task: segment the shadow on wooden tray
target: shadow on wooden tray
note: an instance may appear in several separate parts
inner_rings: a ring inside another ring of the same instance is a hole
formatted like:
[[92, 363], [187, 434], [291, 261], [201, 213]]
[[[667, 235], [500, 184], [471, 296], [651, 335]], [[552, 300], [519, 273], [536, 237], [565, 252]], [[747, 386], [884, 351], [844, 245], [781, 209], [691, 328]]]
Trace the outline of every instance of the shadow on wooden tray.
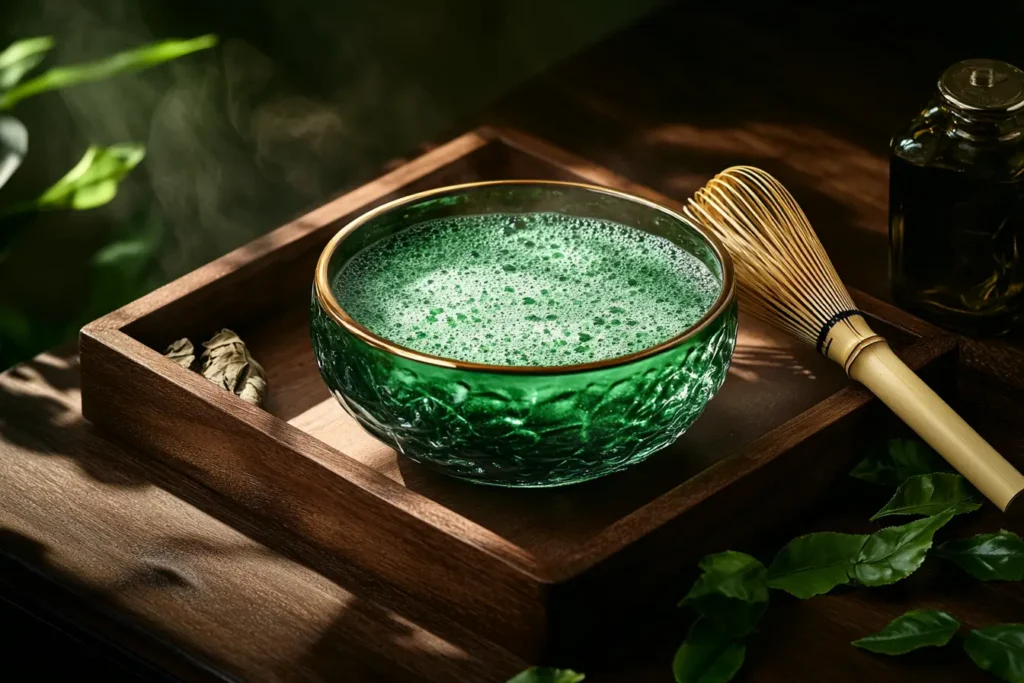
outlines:
[[[816, 683], [842, 682], [867, 677], [880, 682], [917, 680], [969, 682], [986, 680], [955, 647], [904, 658], [885, 658], [854, 649], [848, 641], [875, 630], [909, 608], [947, 609], [970, 627], [1017, 620], [1024, 604], [1020, 585], [981, 583], [966, 579], [956, 568], [931, 561], [908, 581], [884, 589], [846, 589], [805, 602], [777, 594], [749, 652], [746, 670], [736, 682], [791, 683], [795, 671], [816, 671]], [[48, 564], [46, 547], [7, 529], [0, 536], [3, 558], [0, 579], [6, 590], [17, 594], [23, 607], [48, 619], [60, 614], [58, 626], [80, 639], [79, 632], [104, 634], [92, 647], [108, 648], [108, 656], [122, 662], [115, 669], [138, 673], [143, 680], [160, 680], [152, 666], [191, 679], [209, 678], [208, 663], [195, 658], [203, 643], [181, 642], [160, 625], [135, 618], [129, 622], [115, 613], [118, 594], [137, 588], [187, 591], [191, 580], [186, 569], [196, 554], [224, 558], [237, 550], [182, 537], [165, 537], [167, 554], [176, 558], [173, 562], [137, 568], [99, 590]], [[367, 601], [354, 600], [335, 616], [296, 664], [296, 670], [314, 680], [410, 680], [436, 680], [437, 671], [446, 671], [444, 680], [499, 681], [493, 669], [469, 664], [457, 650], [446, 650], [396, 614]], [[589, 644], [570, 664], [588, 672], [596, 683], [666, 681], [672, 652], [685, 634], [690, 616], [674, 606], [691, 577], [683, 577], [676, 591], [666, 590], [663, 608], [646, 614], [643, 619], [614, 628]], [[774, 530], [740, 548], [768, 562], [780, 546], [797, 534], [825, 530], [863, 532], [873, 527], [866, 520], [889, 494], [852, 480], [839, 481], [823, 503], [784, 528]], [[1013, 392], [995, 391], [987, 378], [968, 374], [961, 386], [961, 407], [995, 445], [1019, 457], [1024, 436], [1014, 422]], [[182, 479], [125, 459], [111, 450], [106, 456], [97, 449], [89, 467], [119, 472], [137, 485], [174, 485], [174, 492], [201, 508], [210, 506], [213, 494], [200, 487], [182, 487]], [[979, 513], [961, 518], [947, 532], [956, 537], [998, 529], [1007, 523], [991, 506]], [[244, 515], [231, 522], [256, 539], [273, 532], [245, 524]], [[377, 641], [377, 649], [367, 650], [361, 640], [367, 635]], [[211, 507], [223, 516], [222, 500]], [[280, 548], [282, 539], [266, 539]]]
[[[178, 536], [153, 528], [141, 546], [125, 560], [123, 547], [102, 556], [109, 579], [100, 585], [88, 584], [49, 559], [50, 548], [14, 530], [0, 528], [0, 601], [12, 602], [17, 614], [10, 622], [20, 630], [36, 622], [46, 625], [24, 633], [25, 651], [6, 650], [5, 666], [22, 670], [103, 673], [106, 680], [170, 681], [175, 680], [220, 681], [237, 673], [222, 659], [216, 637], [189, 640], [181, 635], [179, 625], [209, 618], [193, 605], [211, 597], [205, 585], [219, 582], [211, 573], [230, 562], [242, 561], [254, 567], [250, 594], [235, 592], [225, 602], [210, 606], [224, 618], [238, 621], [232, 636], [260, 640], [260, 612], [251, 605], [266, 591], [279, 590], [259, 569], [279, 565], [282, 557], [303, 563], [311, 550], [289, 546], [269, 529], [256, 527], [240, 519], [227, 521], [255, 541], [274, 545], [276, 552], [262, 546], [216, 545], [200, 537]], [[307, 651], [287, 663], [287, 671], [267, 671], [267, 680], [430, 681], [435, 683], [502, 681], [526, 664], [456, 626], [448, 633], [434, 618], [432, 631], [426, 631], [408, 618], [375, 602], [388, 592], [371, 581], [353, 574], [341, 586], [349, 593], [327, 625], [316, 632]], [[210, 501], [215, 494], [135, 461], [112, 445], [106, 455], [97, 450], [89, 472], [107, 471], [136, 486], [160, 486], [202, 510], [215, 510], [223, 519], [224, 503]], [[125, 608], [126, 597], [159, 593], [164, 611], [156, 619]], [[40, 665], [35, 654], [43, 646], [70, 642], [76, 646], [61, 649], [62, 661]], [[100, 543], [118, 543], [118, 539], [95, 539]], [[347, 570], [339, 566], [333, 576], [343, 576]], [[267, 659], [280, 662], [287, 659], [278, 654]], [[306, 604], [313, 614], [323, 606]], [[5, 637], [6, 647], [18, 641]], [[314, 628], [316, 620], [300, 627]]]
[[[102, 448], [70, 448], [82, 442], [77, 436], [90, 428], [81, 415], [79, 405], [79, 363], [76, 346], [68, 344], [17, 366], [0, 376], [0, 440], [28, 449], [42, 456], [57, 456], [72, 458], [84, 473], [96, 480], [113, 486], [130, 487], [146, 486], [150, 483], [143, 477], [125, 472], [118, 467], [112, 467]], [[19, 428], [22, 422], [38, 428], [31, 430]]]
[[[113, 488], [160, 486], [290, 558], [311, 566], [333, 565], [332, 576], [358, 595], [373, 595], [373, 602], [356, 598], [345, 604], [321, 631], [295, 665], [312, 679], [332, 680], [343, 670], [350, 680], [501, 680], [493, 659], [485, 664], [473, 658], [473, 647], [483, 647], [491, 658], [496, 652], [470, 636], [465, 650], [451, 645], [467, 635], [462, 628], [431, 615], [397, 614], [376, 603], [414, 605], [380, 583], [266, 525], [254, 523], [244, 511], [225, 518], [230, 505], [216, 494], [155, 464], [122, 450], [93, 434], [77, 408], [77, 364], [72, 354], [41, 357], [0, 381], [0, 409], [3, 438], [33, 451], [28, 457], [70, 457], [89, 476]], [[778, 597], [749, 653], [749, 670], [740, 681], [790, 682], [793, 670], [820, 670], [820, 682], [851, 680], [850, 672], [880, 680], [984, 681], [956, 649], [891, 661], [853, 649], [848, 641], [877, 629], [908, 608], [923, 607], [947, 609], [972, 627], [1017, 619], [1024, 606], [1020, 586], [969, 582], [953, 568], [930, 562], [911, 581], [884, 589], [847, 590], [805, 602]], [[8, 529], [0, 538], [3, 560], [2, 581], [6, 589], [18, 595], [24, 608], [50, 619], [59, 613], [61, 629], [104, 633], [96, 648], [109, 647], [117, 658], [127, 643], [136, 655], [125, 660], [129, 670], [151, 664], [201, 677], [210, 664], [197, 657], [204, 643], [182, 641], [161, 624], [137, 616], [127, 620], [116, 613], [119, 596], [133, 590], [190, 591], [195, 578], [189, 568], [201, 556], [221, 563], [239, 550], [173, 534], [159, 538], [159, 562], [144, 552], [137, 564], [103, 587], [87, 586], [47, 560], [47, 548]], [[664, 604], [636, 621], [623, 622], [581, 643], [569, 664], [591, 673], [596, 682], [665, 680], [671, 652], [684, 635], [689, 617], [673, 606], [690, 579], [683, 576], [676, 591], [664, 590]], [[864, 531], [871, 527], [866, 520], [889, 494], [843, 480], [816, 506], [793, 522], [739, 547], [767, 561], [790, 537], [816, 530]], [[1016, 419], [1021, 391], [966, 369], [959, 378], [958, 407], [994, 445], [1016, 459], [1024, 452], [1024, 433]], [[793, 357], [770, 350], [752, 351], [737, 371], [794, 373]], [[957, 536], [998, 529], [1008, 523], [990, 507], [983, 512], [958, 520], [948, 533]], [[44, 414], [51, 437], [26, 436], [18, 427], [19, 418]], [[412, 625], [425, 617], [444, 637], [436, 637]], [[509, 657], [506, 666], [510, 671], [518, 665]], [[436, 475], [420, 471], [423, 480]]]
[[[897, 658], [873, 654], [853, 647], [849, 642], [879, 630], [891, 620], [911, 609], [942, 609], [956, 616], [964, 625], [964, 630], [1000, 623], [1018, 622], [1024, 607], [1024, 587], [1020, 584], [979, 582], [967, 576], [959, 568], [931, 557], [917, 573], [900, 583], [880, 588], [840, 588], [827, 595], [801, 601], [780, 592], [773, 592], [768, 610], [750, 641], [744, 667], [733, 683], [845, 683], [868, 680], [878, 683], [985, 683], [993, 679], [973, 665], [957, 640], [944, 649], [929, 648]], [[572, 663], [588, 673], [587, 683], [652, 683], [671, 680], [671, 656], [685, 637], [693, 614], [675, 606], [695, 577], [692, 572], [675, 593], [666, 593], [662, 610], [651, 612], [628, 629], [633, 634], [593, 644], [586, 659]], [[734, 549], [749, 552], [767, 564], [784, 544], [796, 536], [816, 531], [867, 532], [880, 527], [866, 520], [886, 502], [890, 493], [849, 479], [831, 487], [827, 503], [819, 505], [798, 520], [740, 547], [721, 546], [717, 550]], [[959, 518], [944, 531], [939, 541], [1005, 528], [1005, 518], [989, 505], [983, 511]]]
[[[883, 8], [803, 3], [798, 11], [782, 12], [765, 3], [723, 6], [705, 3], [674, 3], [632, 27], [589, 48], [497, 102], [479, 121], [511, 126], [544, 138], [678, 200], [684, 200], [722, 168], [735, 164], [755, 164], [778, 176], [802, 203], [847, 284], [880, 298], [888, 297], [886, 263], [888, 141], [929, 101], [941, 71], [957, 60], [985, 55], [1020, 64], [1024, 57], [1020, 42], [1005, 25], [955, 41], [941, 40], [949, 28], [948, 17], [918, 11], [911, 3], [889, 3]], [[1018, 3], [1000, 2], [996, 15], [1021, 18]]]
[[[32, 671], [34, 680], [61, 680], [79, 678], [84, 674], [94, 674], [108, 681], [152, 681], [160, 683], [176, 681], [186, 669], [173, 664], [162, 670], [154, 655], [162, 648], [125, 625], [96, 629], [96, 618], [84, 618], [83, 606], [88, 603], [87, 611], [94, 611], [98, 605], [113, 604], [99, 591], [85, 585], [75, 577], [54, 567], [47, 559], [47, 548], [40, 543], [13, 530], [0, 527], [0, 624], [5, 635], [0, 646], [5, 671]], [[62, 589], [56, 589], [50, 582], [60, 583]], [[114, 632], [120, 632], [115, 641]]]
[[[66, 661], [51, 663], [62, 671], [103, 672], [106, 680], [220, 680], [232, 667], [206, 658], [207, 641], [187, 641], [172, 626], [204, 617], [190, 611], [189, 603], [207, 598], [211, 574], [231, 561], [250, 562], [256, 571], [279, 563], [282, 557], [307, 566], [331, 567], [331, 576], [348, 595], [330, 621], [312, 640], [307, 652], [294, 661], [295, 676], [312, 680], [391, 681], [472, 681], [501, 680], [526, 664], [440, 616], [418, 613], [412, 607], [399, 613], [380, 605], [409, 605], [401, 595], [333, 558], [328, 558], [270, 525], [254, 523], [242, 510], [232, 517], [231, 504], [210, 490], [100, 436], [80, 414], [77, 356], [67, 350], [43, 355], [0, 377], [0, 439], [19, 448], [3, 465], [17, 469], [24, 465], [18, 458], [66, 458], [91, 480], [111, 489], [109, 503], [118, 508], [119, 491], [157, 486], [217, 517], [261, 545], [221, 545], [204, 538], [170, 533], [181, 525], [123, 534], [116, 528], [91, 540], [79, 538], [75, 542], [113, 546], [97, 555], [106, 565], [103, 584], [88, 584], [49, 558], [54, 550], [14, 529], [0, 528], [0, 601], [11, 601], [10, 618], [25, 626], [24, 638], [33, 644], [77, 642], [82, 646], [63, 649]], [[124, 608], [124, 598], [149, 592], [162, 595], [175, 607], [157, 620]], [[259, 599], [262, 589], [276, 590], [273, 585], [259, 586], [262, 576], [253, 575], [252, 595], [230, 595], [243, 604]], [[10, 650], [5, 658], [5, 667], [24, 662], [29, 671], [36, 655]], [[247, 607], [236, 614], [241, 623], [257, 614]], [[232, 612], [232, 604], [213, 605], [214, 610]], [[236, 633], [263, 629], [255, 622]], [[56, 507], [39, 515], [64, 515]], [[46, 495], [67, 495], [57, 487]], [[430, 632], [416, 624], [428, 621]], [[7, 646], [20, 641], [4, 638]], [[52, 670], [35, 664], [38, 671]]]
[[[0, 647], [6, 670], [33, 671], [39, 680], [54, 680], [72, 675], [101, 674], [106, 681], [221, 681], [235, 674], [228, 665], [204, 657], [205, 642], [186, 642], [164, 624], [135, 615], [128, 617], [118, 606], [121, 593], [136, 591], [182, 592], [191, 589], [191, 579], [173, 566], [141, 566], [101, 588], [87, 585], [48, 561], [47, 548], [22, 534], [0, 527], [0, 621], [7, 635]], [[511, 659], [505, 664], [474, 661], [474, 655], [419, 628], [397, 614], [367, 600], [351, 599], [303, 654], [281, 671], [268, 671], [264, 679], [367, 682], [390, 681], [482, 682], [503, 680], [523, 665]], [[197, 546], [191, 539], [179, 539], [177, 567], [189, 567], [195, 553], [222, 557], [234, 549]], [[39, 651], [59, 652], [59, 657], [39, 657]], [[180, 617], [184, 622], [195, 616], [183, 613]], [[367, 638], [374, 638], [374, 647], [367, 646]], [[237, 636], [245, 637], [245, 629], [239, 628]]]
[[[830, 683], [869, 680], [879, 683], [939, 682], [944, 683], [984, 683], [993, 679], [971, 663], [959, 638], [943, 649], [929, 648], [894, 658], [856, 649], [849, 642], [881, 629], [894, 618], [912, 609], [935, 609], [949, 612], [962, 622], [961, 636], [971, 629], [1002, 623], [1018, 623], [1024, 611], [1024, 582], [979, 582], [952, 564], [931, 556], [914, 575], [894, 585], [874, 588], [839, 587], [827, 595], [801, 601], [780, 592], [772, 592], [770, 607], [750, 643], [744, 668], [733, 683], [792, 683], [797, 680]], [[697, 574], [695, 568], [680, 580], [676, 593], [666, 592], [661, 610], [654, 609], [624, 631], [633, 634], [592, 644], [578, 665], [596, 683], [613, 683], [626, 680], [642, 683], [669, 680], [672, 654], [685, 636], [693, 615], [675, 606]], [[767, 564], [784, 544], [799, 535], [822, 531], [866, 533], [890, 524], [868, 520], [889, 498], [893, 490], [844, 477], [830, 487], [820, 502], [799, 517], [737, 545], [722, 540], [711, 552], [733, 549], [748, 552]], [[981, 434], [1018, 466], [1024, 466], [1024, 428], [1019, 419], [1019, 408], [1024, 392], [984, 374], [962, 367], [952, 404]], [[980, 511], [955, 518], [938, 536], [935, 543], [1005, 529], [1024, 535], [1024, 519], [1007, 517], [987, 502]], [[877, 421], [876, 437], [914, 438], [913, 434], [890, 414]]]

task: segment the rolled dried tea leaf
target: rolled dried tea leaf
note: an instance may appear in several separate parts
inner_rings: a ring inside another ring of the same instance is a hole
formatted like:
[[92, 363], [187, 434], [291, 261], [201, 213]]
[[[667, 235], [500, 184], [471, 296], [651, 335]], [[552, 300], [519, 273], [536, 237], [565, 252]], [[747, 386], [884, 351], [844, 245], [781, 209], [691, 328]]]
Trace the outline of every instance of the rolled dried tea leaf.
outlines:
[[225, 389], [234, 393], [244, 400], [254, 405], [261, 405], [265, 397], [267, 385], [263, 368], [253, 359], [243, 341], [232, 330], [224, 329], [208, 341], [204, 342], [202, 373], [207, 379]]
[[164, 355], [168, 358], [186, 369], [190, 369], [195, 360], [195, 352], [192, 342], [187, 338], [182, 338], [169, 345]]

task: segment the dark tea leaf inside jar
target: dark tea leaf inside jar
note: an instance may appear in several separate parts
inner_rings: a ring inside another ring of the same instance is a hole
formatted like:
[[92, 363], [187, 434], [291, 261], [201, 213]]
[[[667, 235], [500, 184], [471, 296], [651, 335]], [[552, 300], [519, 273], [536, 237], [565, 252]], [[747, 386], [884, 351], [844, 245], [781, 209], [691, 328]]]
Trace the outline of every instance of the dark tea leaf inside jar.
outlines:
[[1018, 320], [1024, 304], [1024, 263], [1020, 254], [1024, 232], [1024, 73], [1010, 65], [992, 60], [968, 60], [950, 67], [939, 81], [939, 96], [892, 142], [890, 176], [890, 261], [893, 296], [903, 307], [947, 327], [970, 334], [996, 334], [1008, 331]]

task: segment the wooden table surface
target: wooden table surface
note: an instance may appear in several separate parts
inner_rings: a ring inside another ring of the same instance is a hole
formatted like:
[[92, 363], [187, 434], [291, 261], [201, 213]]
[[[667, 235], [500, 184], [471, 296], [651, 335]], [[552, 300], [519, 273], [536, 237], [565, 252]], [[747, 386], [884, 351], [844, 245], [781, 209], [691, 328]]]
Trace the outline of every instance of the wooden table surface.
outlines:
[[[437, 636], [373, 602], [378, 587], [356, 575], [345, 587], [327, 580], [294, 559], [287, 547], [263, 543], [275, 530], [254, 527], [241, 517], [219, 521], [203, 512], [215, 494], [183, 484], [142, 457], [94, 432], [80, 416], [77, 361], [72, 351], [57, 351], [18, 367], [0, 377], [0, 624], [18, 625], [4, 643], [7, 661], [33, 662], [41, 681], [62, 665], [103, 673], [110, 680], [500, 680], [507, 672], [481, 667], [474, 659], [492, 646]], [[888, 136], [929, 96], [936, 72], [975, 45], [937, 46], [925, 42], [928, 30], [877, 26], [876, 16], [836, 19], [807, 12], [784, 18], [768, 12], [737, 17], [672, 6], [527, 85], [486, 113], [485, 121], [517, 126], [682, 200], [719, 169], [736, 162], [756, 163], [777, 174], [802, 201], [847, 283], [884, 298]], [[1024, 619], [1024, 592], [1019, 585], [978, 583], [942, 566], [928, 564], [912, 581], [885, 589], [844, 591], [809, 601], [775, 599], [739, 681], [987, 681], [956, 648], [890, 660], [855, 650], [847, 644], [911, 607], [946, 607], [971, 627]], [[679, 595], [666, 595], [666, 610], [610, 634], [573, 664], [588, 672], [588, 681], [668, 681], [672, 654], [685, 632], [686, 618], [673, 607]], [[839, 487], [827, 505], [753, 549], [767, 558], [788, 537], [814, 529], [860, 529], [879, 500], [852, 483]], [[1007, 388], [987, 397], [983, 410], [967, 401], [966, 408], [995, 446], [1022, 452], [1024, 430], [1016, 425], [1023, 395]], [[960, 534], [1006, 526], [997, 512], [988, 509], [961, 522]], [[45, 637], [54, 639], [48, 656], [17, 654]], [[961, 390], [969, 399], [986, 381], [967, 375]]]

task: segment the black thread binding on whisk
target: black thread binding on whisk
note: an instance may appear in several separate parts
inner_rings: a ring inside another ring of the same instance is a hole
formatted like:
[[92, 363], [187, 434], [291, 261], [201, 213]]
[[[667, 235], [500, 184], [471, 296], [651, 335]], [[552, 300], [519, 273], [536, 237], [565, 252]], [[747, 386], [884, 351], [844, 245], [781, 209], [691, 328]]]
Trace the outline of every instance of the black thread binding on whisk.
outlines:
[[835, 314], [826, 321], [819, 332], [816, 345], [816, 351], [822, 354], [822, 349], [830, 331], [836, 324], [854, 315], [863, 315], [862, 312], [856, 309], [848, 309]]

